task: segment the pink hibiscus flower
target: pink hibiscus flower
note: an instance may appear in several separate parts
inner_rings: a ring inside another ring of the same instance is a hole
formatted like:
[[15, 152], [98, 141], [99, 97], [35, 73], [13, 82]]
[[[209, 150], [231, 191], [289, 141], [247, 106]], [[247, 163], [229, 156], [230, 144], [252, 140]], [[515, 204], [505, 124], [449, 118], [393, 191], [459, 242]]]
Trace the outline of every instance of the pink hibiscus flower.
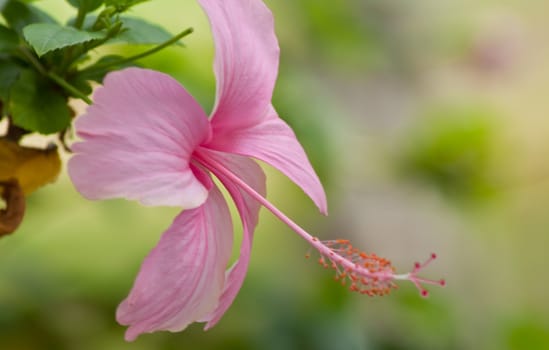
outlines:
[[[214, 110], [210, 118], [188, 92], [170, 76], [150, 70], [131, 68], [109, 74], [94, 95], [94, 103], [75, 121], [75, 128], [82, 141], [73, 145], [75, 154], [69, 162], [69, 174], [78, 191], [89, 199], [126, 198], [151, 206], [161, 205], [178, 206], [184, 209], [164, 233], [157, 245], [144, 260], [131, 292], [117, 309], [117, 321], [127, 326], [126, 339], [132, 341], [140, 334], [161, 330], [180, 331], [193, 322], [207, 322], [206, 329], [215, 325], [233, 302], [245, 278], [260, 205], [264, 206], [292, 228], [320, 252], [322, 265], [335, 268], [338, 278], [351, 280], [351, 289], [368, 295], [383, 295], [392, 287], [395, 279], [409, 279], [423, 291], [419, 283], [442, 283], [418, 278], [417, 271], [424, 266], [419, 264], [410, 274], [395, 275], [389, 262], [374, 255], [367, 255], [355, 249], [346, 240], [320, 241], [303, 230], [265, 199], [265, 177], [263, 171], [250, 157], [264, 161], [278, 169], [301, 187], [324, 214], [327, 210], [325, 193], [301, 146], [289, 126], [278, 117], [271, 103], [278, 67], [279, 51], [271, 13], [260, 0], [198, 0], [210, 20], [216, 51], [214, 66], [217, 81], [217, 94]], [[243, 237], [238, 260], [227, 270], [233, 245], [233, 227], [226, 201], [211, 179], [211, 174], [218, 178], [235, 203], [242, 221]]]

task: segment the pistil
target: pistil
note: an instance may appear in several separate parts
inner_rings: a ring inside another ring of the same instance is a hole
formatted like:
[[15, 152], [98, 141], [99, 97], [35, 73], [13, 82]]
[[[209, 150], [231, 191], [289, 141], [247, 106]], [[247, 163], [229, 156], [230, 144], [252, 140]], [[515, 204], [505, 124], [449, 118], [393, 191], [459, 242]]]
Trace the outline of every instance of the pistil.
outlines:
[[213, 173], [220, 173], [243, 190], [299, 235], [320, 254], [319, 264], [326, 268], [330, 268], [336, 271], [335, 279], [344, 284], [350, 283], [349, 290], [370, 296], [379, 296], [388, 294], [391, 290], [397, 288], [394, 280], [408, 280], [414, 284], [422, 296], [428, 296], [428, 292], [421, 284], [445, 286], [445, 280], [432, 280], [421, 277], [417, 274], [437, 257], [434, 253], [424, 264], [416, 263], [412, 271], [405, 274], [395, 274], [395, 269], [388, 260], [373, 254], [367, 254], [352, 246], [350, 241], [341, 239], [335, 240], [323, 241], [312, 235], [302, 228], [246, 183], [219, 162], [203, 152], [195, 152], [196, 160]]

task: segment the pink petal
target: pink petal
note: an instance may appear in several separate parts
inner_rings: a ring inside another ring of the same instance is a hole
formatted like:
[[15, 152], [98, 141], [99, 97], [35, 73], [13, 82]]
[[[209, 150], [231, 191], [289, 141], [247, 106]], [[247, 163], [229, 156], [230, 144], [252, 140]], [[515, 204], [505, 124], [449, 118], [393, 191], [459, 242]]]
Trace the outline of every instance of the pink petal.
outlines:
[[109, 74], [105, 79], [104, 86], [96, 91], [93, 104], [88, 108], [87, 112], [76, 120], [75, 128], [82, 141], [73, 146], [76, 155], [69, 161], [68, 170], [72, 180], [78, 190], [88, 199], [124, 198], [137, 200], [146, 205], [169, 205], [193, 208], [203, 203], [207, 196], [207, 190], [188, 167], [192, 153], [197, 146], [210, 136], [209, 121], [199, 105], [176, 80], [167, 75], [149, 70], [130, 68]]
[[327, 205], [325, 192], [303, 149], [292, 130], [283, 120], [278, 117], [274, 108], [270, 106], [268, 112], [262, 115], [262, 120], [253, 126], [214, 136], [205, 146], [215, 150], [257, 158], [273, 166], [290, 178], [312, 199], [322, 213], [327, 213]]
[[210, 20], [214, 37], [216, 52], [214, 67], [217, 79], [217, 101], [211, 121], [213, 136], [207, 147], [221, 151], [255, 157], [273, 165], [297, 183], [312, 199], [322, 212], [326, 213], [327, 207], [324, 191], [302, 148], [296, 139], [293, 132], [276, 114], [270, 103], [278, 69], [279, 48], [275, 34], [272, 15], [261, 0], [199, 0]]
[[[243, 229], [243, 239], [241, 245], [240, 254], [239, 258], [227, 273], [225, 287], [218, 306], [214, 311], [203, 320], [208, 322], [205, 328], [206, 330], [214, 326], [232, 304], [242, 285], [247, 272], [249, 262], [254, 230], [257, 224], [260, 204], [223, 175], [214, 169], [210, 169], [220, 180], [229, 192], [235, 203], [241, 217]], [[260, 194], [265, 196], [266, 192], [265, 185], [265, 176], [261, 168], [252, 160], [242, 157], [205, 150], [201, 150], [202, 153], [222, 164], [234, 174], [250, 186]]]
[[186, 328], [189, 323], [201, 320], [216, 308], [225, 283], [225, 273], [232, 249], [232, 224], [230, 214], [224, 198], [218, 189], [213, 187], [205, 203], [200, 207], [184, 211], [176, 218], [171, 226], [162, 236], [158, 244], [145, 259], [129, 296], [118, 306], [117, 319], [120, 324], [129, 325], [125, 338], [131, 342], [140, 334], [161, 330], [180, 331]]
[[277, 39], [274, 32], [274, 21], [270, 11], [261, 0], [198, 0], [209, 18], [213, 34], [216, 52], [214, 66], [217, 82], [216, 106], [212, 115], [213, 127], [222, 129], [226, 131], [239, 129], [246, 126], [253, 125], [270, 103], [278, 70], [279, 50]]

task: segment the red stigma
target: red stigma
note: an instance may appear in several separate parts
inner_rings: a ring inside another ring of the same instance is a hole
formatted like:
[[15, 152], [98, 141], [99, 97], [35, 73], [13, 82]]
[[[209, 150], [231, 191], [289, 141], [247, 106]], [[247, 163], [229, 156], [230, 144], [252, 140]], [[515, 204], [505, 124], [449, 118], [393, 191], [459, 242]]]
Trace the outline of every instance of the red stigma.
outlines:
[[429, 265], [433, 261], [438, 257], [435, 253], [432, 253], [429, 258], [423, 263], [415, 263], [414, 268], [411, 272], [405, 275], [399, 277], [399, 279], [405, 279], [411, 281], [416, 287], [419, 291], [422, 297], [427, 297], [430, 293], [423, 287], [422, 283], [423, 284], [437, 285], [443, 287], [446, 285], [446, 281], [444, 279], [436, 280], [427, 279], [422, 277], [418, 276], [418, 273]]

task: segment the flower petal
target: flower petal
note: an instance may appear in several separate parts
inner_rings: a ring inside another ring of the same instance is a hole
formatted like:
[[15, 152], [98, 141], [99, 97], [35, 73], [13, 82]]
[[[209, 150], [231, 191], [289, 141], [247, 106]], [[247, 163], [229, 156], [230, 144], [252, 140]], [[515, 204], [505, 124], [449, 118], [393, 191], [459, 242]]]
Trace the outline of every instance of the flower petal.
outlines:
[[69, 162], [68, 169], [72, 180], [78, 190], [89, 199], [123, 198], [139, 200], [143, 205], [169, 205], [193, 208], [203, 203], [207, 196], [207, 191], [200, 181], [196, 179], [189, 167], [190, 158], [194, 149], [210, 135], [209, 123], [206, 115], [199, 105], [176, 80], [167, 75], [149, 70], [133, 68], [108, 74], [103, 87], [98, 89], [94, 95], [94, 104], [89, 107], [86, 113], [76, 120], [75, 129], [83, 141], [72, 146], [76, 154]]
[[[206, 330], [214, 326], [232, 304], [242, 285], [247, 272], [254, 231], [257, 224], [260, 204], [221, 173], [212, 168], [211, 170], [219, 179], [226, 188], [233, 199], [242, 220], [243, 234], [239, 258], [227, 272], [226, 277], [225, 287], [218, 306], [215, 311], [202, 320], [208, 322], [205, 327]], [[263, 196], [266, 195], [265, 175], [262, 170], [253, 160], [238, 156], [201, 149], [201, 153], [221, 164]]]
[[171, 226], [162, 236], [158, 244], [145, 259], [129, 296], [118, 306], [117, 319], [120, 324], [129, 325], [125, 338], [131, 342], [140, 334], [161, 330], [180, 331], [187, 327], [189, 323], [201, 320], [216, 308], [224, 286], [225, 273], [232, 249], [232, 224], [230, 214], [224, 198], [218, 189], [213, 187], [205, 203], [200, 207], [184, 211], [176, 218]]
[[291, 128], [279, 117], [273, 107], [269, 106], [268, 112], [263, 114], [261, 121], [253, 126], [214, 136], [205, 146], [212, 149], [256, 158], [265, 162], [276, 168], [287, 176], [299, 186], [313, 201], [322, 213], [327, 213], [327, 207], [326, 196], [322, 185], [310, 163], [306, 154]]
[[212, 115], [213, 127], [229, 131], [255, 124], [257, 119], [261, 117], [262, 113], [270, 104], [278, 70], [279, 48], [274, 29], [274, 20], [270, 11], [261, 0], [198, 0], [209, 18], [214, 39], [215, 49], [215, 57], [214, 68], [217, 80], [216, 106]]
[[213, 136], [207, 147], [221, 151], [255, 157], [273, 165], [297, 183], [313, 200], [322, 212], [326, 213], [327, 209], [325, 194], [323, 188], [293, 132], [276, 114], [270, 103], [278, 69], [279, 49], [274, 30], [274, 21], [268, 8], [259, 0], [199, 0], [209, 18], [213, 33], [216, 52], [214, 67], [217, 79], [217, 99], [211, 122]]

